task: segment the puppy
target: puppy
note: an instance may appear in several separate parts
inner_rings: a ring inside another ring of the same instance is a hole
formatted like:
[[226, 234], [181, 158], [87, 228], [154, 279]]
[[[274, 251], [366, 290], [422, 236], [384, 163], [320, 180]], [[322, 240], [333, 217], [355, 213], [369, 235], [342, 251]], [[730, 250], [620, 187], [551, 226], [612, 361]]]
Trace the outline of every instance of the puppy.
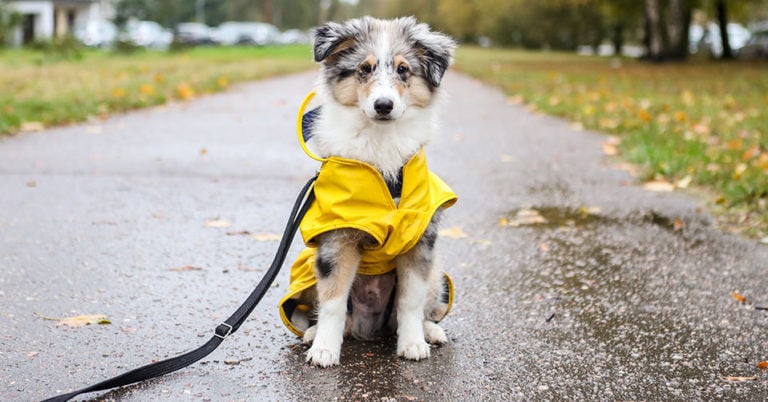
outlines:
[[[430, 141], [435, 130], [434, 111], [442, 77], [452, 60], [456, 43], [449, 37], [432, 31], [412, 17], [384, 20], [365, 17], [341, 23], [329, 23], [314, 30], [314, 57], [322, 66], [316, 92], [323, 111], [312, 125], [313, 146], [321, 157], [326, 158], [315, 187], [317, 200], [302, 223], [302, 234], [306, 242], [315, 248], [305, 260], [313, 264], [317, 285], [295, 297], [313, 308], [315, 316], [304, 318], [304, 342], [312, 344], [307, 353], [307, 362], [323, 367], [339, 364], [341, 346], [345, 333], [362, 340], [375, 339], [392, 330], [397, 331], [397, 355], [413, 361], [430, 357], [430, 344], [440, 344], [448, 341], [444, 332], [436, 323], [451, 308], [446, 296], [446, 277], [434, 269], [434, 248], [441, 211], [455, 202], [456, 197], [442, 181], [427, 170], [422, 148]], [[337, 215], [331, 202], [324, 199], [324, 187], [331, 193], [343, 193], [339, 202], [359, 206], [366, 210], [351, 208], [349, 220], [331, 224], [325, 214]], [[336, 179], [327, 177], [334, 168], [334, 175], [354, 178], [355, 183], [322, 183]], [[383, 192], [374, 200], [350, 201], [352, 192], [365, 198]], [[321, 230], [312, 227], [312, 219], [323, 222]], [[381, 204], [382, 213], [373, 206]]]

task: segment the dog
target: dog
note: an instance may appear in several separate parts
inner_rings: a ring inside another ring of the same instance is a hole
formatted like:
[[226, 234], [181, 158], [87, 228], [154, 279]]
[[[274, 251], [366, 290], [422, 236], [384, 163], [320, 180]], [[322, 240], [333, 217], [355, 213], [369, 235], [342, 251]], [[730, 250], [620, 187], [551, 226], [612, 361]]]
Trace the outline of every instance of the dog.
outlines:
[[[453, 289], [449, 278], [434, 268], [434, 248], [442, 210], [456, 202], [456, 196], [439, 178], [427, 170], [423, 150], [435, 133], [435, 107], [439, 100], [441, 80], [452, 61], [457, 42], [411, 17], [386, 20], [364, 17], [342, 23], [330, 22], [314, 30], [314, 58], [322, 67], [315, 92], [323, 110], [312, 124], [313, 147], [325, 160], [315, 185], [316, 200], [302, 222], [302, 234], [309, 247], [292, 267], [292, 290], [281, 303], [283, 321], [309, 345], [306, 361], [320, 367], [338, 366], [344, 335], [363, 340], [375, 339], [397, 330], [397, 355], [412, 361], [430, 357], [430, 345], [447, 343], [446, 333], [436, 324], [450, 309]], [[327, 199], [341, 192], [338, 202], [351, 204], [337, 207]], [[308, 279], [299, 279], [302, 266], [314, 276]], [[380, 217], [384, 221], [369, 222], [372, 216]], [[335, 176], [349, 178], [340, 184]], [[342, 214], [333, 209], [350, 209]], [[400, 235], [397, 227], [410, 234]]]

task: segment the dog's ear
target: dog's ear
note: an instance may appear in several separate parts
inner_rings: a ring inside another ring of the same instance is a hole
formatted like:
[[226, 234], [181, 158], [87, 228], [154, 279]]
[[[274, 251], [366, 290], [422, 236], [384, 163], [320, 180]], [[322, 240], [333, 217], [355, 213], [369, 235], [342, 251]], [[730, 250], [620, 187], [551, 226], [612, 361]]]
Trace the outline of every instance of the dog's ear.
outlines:
[[316, 62], [321, 62], [338, 53], [353, 46], [357, 31], [351, 23], [340, 24], [333, 22], [329, 22], [324, 25], [314, 29], [313, 33], [314, 39], [314, 58]]
[[441, 33], [431, 31], [428, 25], [424, 23], [416, 24], [414, 18], [410, 17], [406, 19], [406, 23], [410, 22], [409, 34], [419, 52], [419, 57], [427, 80], [433, 87], [439, 87], [443, 76], [453, 60], [454, 51], [458, 44], [450, 37]]

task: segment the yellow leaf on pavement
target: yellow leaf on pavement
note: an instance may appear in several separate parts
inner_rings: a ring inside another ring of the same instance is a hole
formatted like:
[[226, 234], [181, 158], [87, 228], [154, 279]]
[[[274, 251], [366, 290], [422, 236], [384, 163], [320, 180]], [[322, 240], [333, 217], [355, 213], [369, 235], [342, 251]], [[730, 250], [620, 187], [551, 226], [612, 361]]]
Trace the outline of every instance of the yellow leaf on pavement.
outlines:
[[468, 234], [464, 232], [461, 228], [455, 226], [450, 228], [439, 231], [439, 236], [454, 239], [467, 238]]
[[664, 181], [651, 181], [644, 184], [643, 187], [645, 190], [655, 192], [670, 192], [674, 190], [674, 185], [668, 182]]
[[216, 218], [218, 219], [212, 219], [205, 222], [204, 225], [206, 227], [223, 228], [230, 227], [232, 224], [228, 221], [221, 219]]
[[758, 377], [754, 376], [725, 376], [727, 377], [723, 377], [723, 380], [728, 381], [738, 382], [751, 381], [756, 381]]
[[98, 314], [93, 315], [81, 315], [70, 317], [65, 318], [58, 320], [57, 325], [63, 325], [71, 327], [81, 327], [89, 325], [97, 325], [111, 324], [111, 322], [106, 315]]
[[22, 132], [28, 132], [41, 131], [45, 129], [45, 125], [41, 122], [34, 121], [31, 121], [27, 122], [22, 122], [19, 129]]
[[251, 238], [255, 239], [255, 240], [264, 242], [265, 241], [279, 241], [282, 239], [281, 235], [273, 233], [267, 233], [263, 232], [251, 236]]
[[675, 187], [683, 189], [688, 188], [693, 178], [691, 175], [689, 175], [679, 180], [675, 183]]
[[546, 224], [549, 221], [541, 215], [540, 212], [535, 209], [520, 209], [515, 215], [515, 216], [509, 219], [504, 218], [500, 223], [501, 226], [507, 226], [516, 227], [526, 225]]

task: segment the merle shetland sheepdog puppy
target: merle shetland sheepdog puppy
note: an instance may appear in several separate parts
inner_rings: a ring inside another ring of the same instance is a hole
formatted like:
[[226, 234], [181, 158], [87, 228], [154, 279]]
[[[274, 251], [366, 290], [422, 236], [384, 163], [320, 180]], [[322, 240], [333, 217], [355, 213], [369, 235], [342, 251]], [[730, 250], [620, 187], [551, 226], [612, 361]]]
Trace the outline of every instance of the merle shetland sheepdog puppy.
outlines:
[[[314, 30], [314, 57], [322, 66], [317, 88], [317, 98], [322, 105], [322, 112], [312, 128], [314, 147], [322, 157], [336, 156], [362, 161], [376, 168], [388, 184], [397, 181], [404, 165], [432, 139], [435, 128], [434, 110], [442, 78], [452, 60], [456, 43], [450, 38], [409, 17], [386, 20], [365, 17], [341, 23], [331, 22]], [[433, 267], [433, 250], [441, 208], [439, 208], [416, 245], [396, 258], [396, 275], [376, 277], [355, 274], [360, 256], [373, 240], [366, 232], [349, 228], [333, 230], [317, 236], [317, 256], [316, 323], [304, 333], [304, 342], [312, 344], [307, 354], [307, 361], [314, 365], [326, 367], [338, 364], [343, 336], [350, 333], [359, 339], [372, 339], [379, 329], [378, 318], [364, 315], [367, 310], [382, 311], [382, 306], [365, 305], [365, 295], [383, 286], [396, 286], [393, 319], [397, 333], [397, 355], [413, 361], [430, 357], [430, 344], [440, 344], [447, 341], [444, 331], [428, 317], [440, 308], [440, 276]]]

